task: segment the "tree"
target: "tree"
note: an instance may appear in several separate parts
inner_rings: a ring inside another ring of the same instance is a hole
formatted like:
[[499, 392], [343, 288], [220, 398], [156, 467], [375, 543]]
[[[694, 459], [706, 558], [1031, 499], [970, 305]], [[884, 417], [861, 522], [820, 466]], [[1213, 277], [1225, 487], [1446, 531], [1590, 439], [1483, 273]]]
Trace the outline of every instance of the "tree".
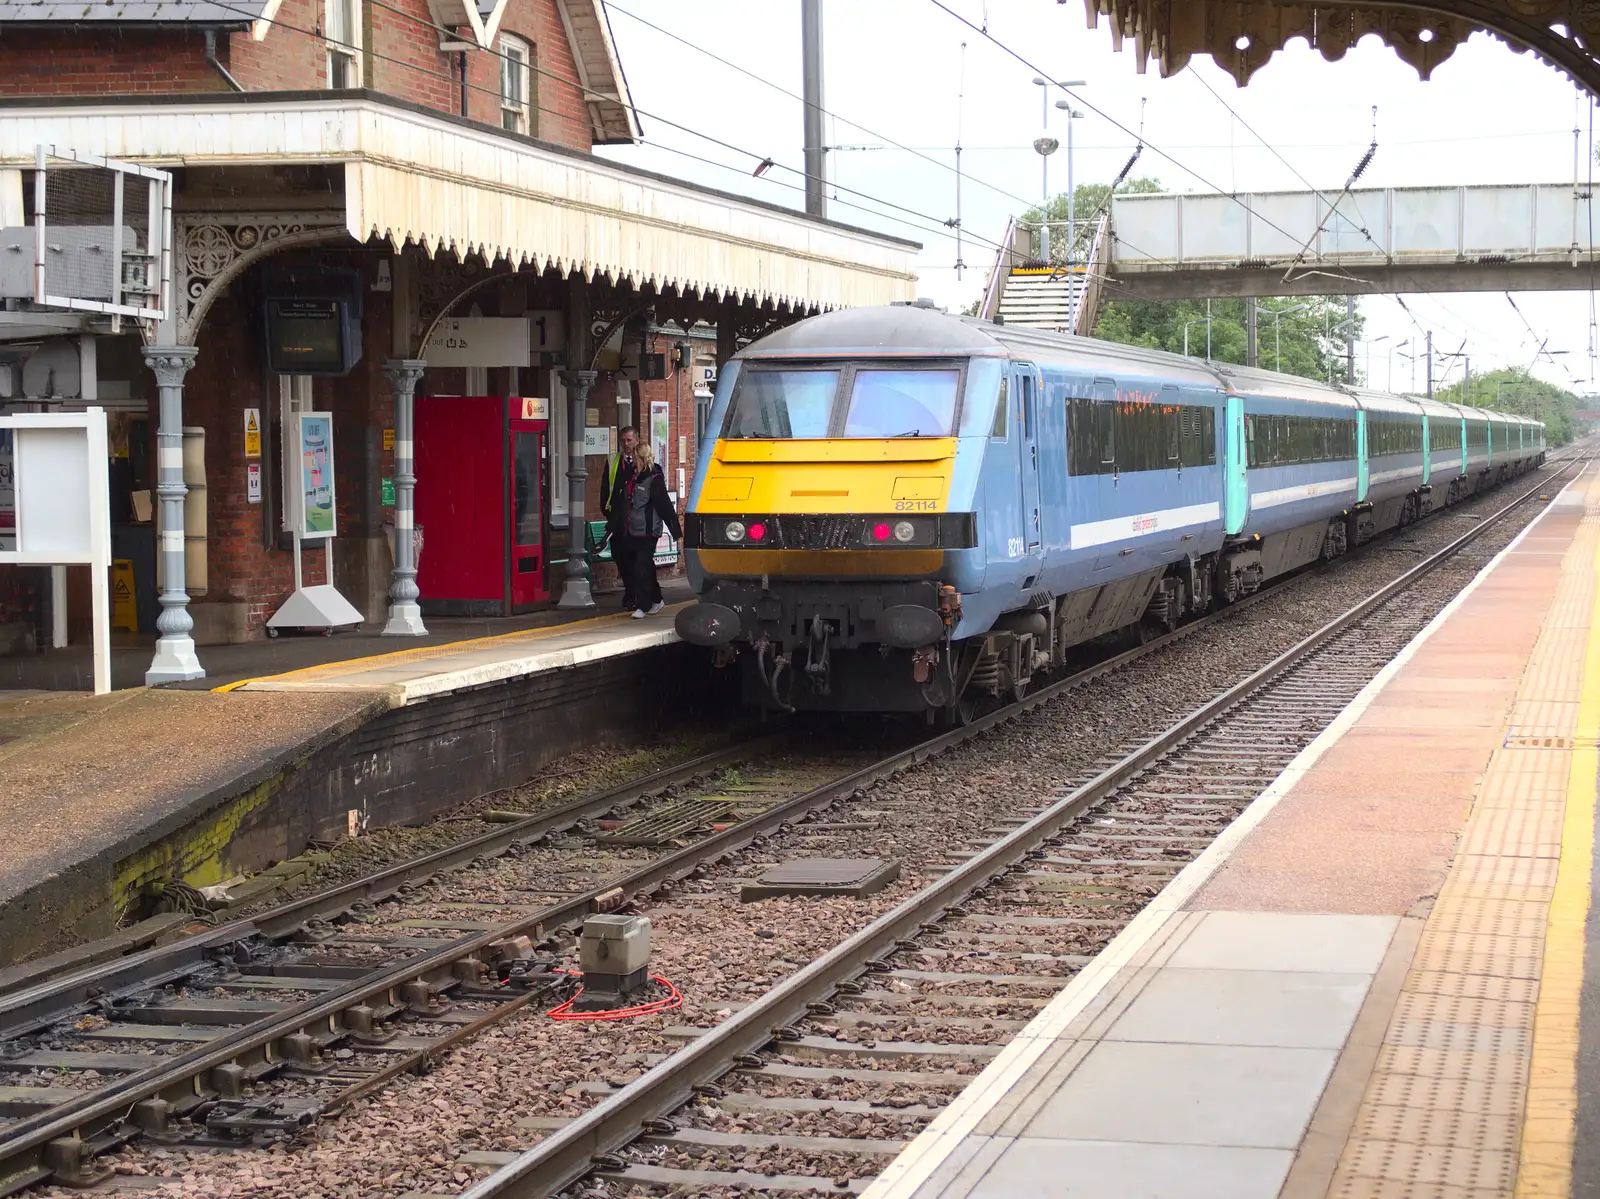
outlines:
[[1500, 369], [1472, 376], [1471, 380], [1436, 389], [1435, 396], [1439, 400], [1525, 416], [1542, 421], [1546, 426], [1548, 442], [1551, 447], [1567, 444], [1583, 431], [1575, 414], [1584, 404], [1577, 395], [1536, 378], [1526, 369], [1513, 367]]
[[[1347, 317], [1343, 298], [1313, 297], [1302, 301], [1258, 300], [1258, 366], [1310, 378], [1347, 384], [1344, 332], [1333, 332]], [[1188, 327], [1188, 352], [1195, 357], [1207, 354], [1206, 300], [1152, 301], [1112, 300], [1105, 304], [1095, 331], [1096, 338], [1183, 354]], [[1210, 301], [1210, 357], [1215, 361], [1242, 364], [1246, 361], [1246, 299], [1218, 299]], [[1274, 320], [1272, 312], [1301, 304], [1307, 306]], [[1363, 318], [1357, 310], [1355, 336], [1360, 339]]]

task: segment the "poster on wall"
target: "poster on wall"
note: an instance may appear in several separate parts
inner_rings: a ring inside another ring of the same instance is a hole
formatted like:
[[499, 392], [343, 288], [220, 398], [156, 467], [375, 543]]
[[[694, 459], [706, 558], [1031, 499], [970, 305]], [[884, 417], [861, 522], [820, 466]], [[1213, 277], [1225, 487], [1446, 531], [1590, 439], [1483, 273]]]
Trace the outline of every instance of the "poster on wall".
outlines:
[[303, 412], [298, 414], [297, 429], [301, 467], [300, 503], [301, 533], [303, 538], [312, 539], [336, 536], [335, 495], [332, 413]]
[[670, 433], [670, 404], [666, 401], [652, 401], [650, 405], [650, 436], [657, 463], [665, 473], [668, 466], [668, 448]]

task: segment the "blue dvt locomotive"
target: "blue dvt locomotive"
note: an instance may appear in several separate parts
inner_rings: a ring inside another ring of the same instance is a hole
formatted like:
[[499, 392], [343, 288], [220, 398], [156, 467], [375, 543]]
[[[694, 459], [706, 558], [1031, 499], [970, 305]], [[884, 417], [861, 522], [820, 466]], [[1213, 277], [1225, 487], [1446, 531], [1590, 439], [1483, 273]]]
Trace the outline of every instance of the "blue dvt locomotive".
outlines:
[[783, 708], [941, 713], [959, 719], [979, 697], [1021, 693], [1036, 672], [1062, 662], [1069, 647], [1126, 629], [1169, 630], [1183, 617], [1254, 592], [1266, 580], [1354, 546], [1538, 464], [1546, 451], [1543, 425], [1519, 417], [1367, 391], [1125, 346], [958, 318], [913, 305], [839, 311], [800, 322], [752, 344], [723, 367], [690, 495], [685, 533], [689, 573], [699, 600], [676, 616], [679, 636], [741, 666], [751, 702]]

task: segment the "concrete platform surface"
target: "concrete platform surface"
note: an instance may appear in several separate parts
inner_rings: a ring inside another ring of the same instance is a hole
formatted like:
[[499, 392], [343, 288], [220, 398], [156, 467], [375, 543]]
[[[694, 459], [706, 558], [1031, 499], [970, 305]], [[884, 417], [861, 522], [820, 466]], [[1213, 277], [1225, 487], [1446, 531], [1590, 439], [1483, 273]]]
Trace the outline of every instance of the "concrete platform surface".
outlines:
[[[168, 689], [209, 690], [232, 683], [402, 650], [439, 647], [466, 641], [565, 625], [619, 612], [618, 594], [597, 595], [597, 608], [589, 611], [544, 610], [513, 617], [426, 617], [427, 636], [401, 639], [383, 636], [381, 623], [367, 623], [357, 630], [328, 636], [294, 634], [236, 644], [200, 646], [198, 653], [206, 678], [166, 685]], [[92, 691], [93, 666], [88, 644], [75, 643], [60, 650], [46, 649], [29, 655], [0, 657], [0, 695], [19, 690]], [[142, 687], [153, 649], [154, 633], [139, 636], [113, 633], [111, 671], [113, 689]], [[692, 595], [686, 578], [664, 577], [660, 582], [668, 603], [684, 602]]]
[[229, 695], [140, 689], [98, 697], [69, 693], [38, 693], [15, 699], [0, 691], [0, 816], [0, 909], [33, 887], [106, 854], [124, 852], [130, 838], [158, 837], [164, 829], [186, 820], [219, 793], [236, 794], [358, 726], [388, 705], [373, 695]]
[[396, 649], [394, 639], [372, 639], [391, 652], [321, 663], [202, 690], [132, 688], [101, 697], [71, 692], [0, 692], [0, 961], [112, 932], [134, 898], [172, 877], [201, 885], [299, 853], [311, 839], [334, 839], [353, 829], [415, 822], [480, 793], [523, 782], [540, 764], [595, 740], [627, 736], [659, 723], [662, 698], [692, 683], [674, 655], [673, 607], [645, 620], [610, 612], [487, 636]]
[[672, 621], [682, 602], [640, 620], [628, 612], [592, 617], [579, 621], [436, 645], [400, 649], [238, 682], [226, 689], [250, 692], [369, 692], [386, 694], [397, 707], [457, 690], [566, 667], [571, 667], [678, 643]]
[[1579, 1081], [1580, 1040], [1599, 1067], [1600, 989], [1585, 983], [1585, 937], [1600, 948], [1589, 918], [1600, 735], [1600, 471], [1589, 468], [1370, 684], [1266, 792], [1052, 1001], [866, 1192], [868, 1199], [999, 1199], [1025, 1195], [1101, 1199], [1522, 1199], [1600, 1195], [1600, 1076]]

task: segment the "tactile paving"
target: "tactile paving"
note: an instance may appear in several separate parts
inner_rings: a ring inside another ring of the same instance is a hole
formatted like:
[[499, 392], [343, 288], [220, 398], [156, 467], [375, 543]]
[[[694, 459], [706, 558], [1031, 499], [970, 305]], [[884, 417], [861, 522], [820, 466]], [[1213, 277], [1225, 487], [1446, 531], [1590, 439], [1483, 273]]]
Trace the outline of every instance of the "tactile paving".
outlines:
[[[1580, 483], [1584, 515], [1563, 557], [1554, 600], [1545, 610], [1502, 742], [1490, 759], [1446, 881], [1439, 889], [1328, 1195], [1345, 1199], [1509, 1199], [1517, 1192], [1524, 1113], [1537, 1120], [1554, 1101], [1529, 1093], [1537, 1007], [1563, 836], [1567, 789], [1574, 754], [1593, 753], [1598, 729], [1580, 727], [1580, 703], [1595, 594], [1595, 554], [1600, 535], [1600, 475]], [[1543, 580], [1517, 571], [1513, 556], [1504, 586], [1543, 587]], [[1570, 517], [1555, 511], [1545, 536], [1573, 528]]]

